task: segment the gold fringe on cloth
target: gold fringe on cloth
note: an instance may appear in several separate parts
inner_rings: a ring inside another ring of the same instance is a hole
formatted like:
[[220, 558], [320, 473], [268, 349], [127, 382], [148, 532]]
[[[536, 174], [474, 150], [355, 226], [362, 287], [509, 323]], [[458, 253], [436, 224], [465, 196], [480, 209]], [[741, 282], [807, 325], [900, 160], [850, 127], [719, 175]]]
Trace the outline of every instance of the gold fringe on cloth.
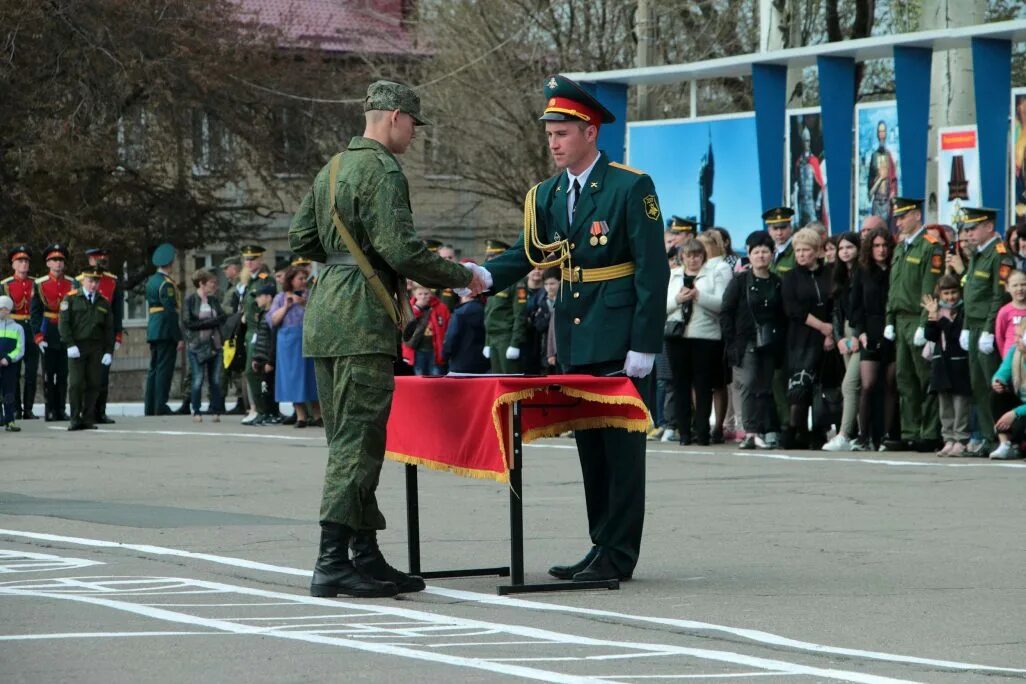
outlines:
[[440, 471], [450, 472], [461, 476], [479, 479], [486, 479], [504, 483], [509, 483], [508, 467], [505, 473], [454, 466], [430, 460], [390, 451], [386, 451], [385, 457], [393, 461]]

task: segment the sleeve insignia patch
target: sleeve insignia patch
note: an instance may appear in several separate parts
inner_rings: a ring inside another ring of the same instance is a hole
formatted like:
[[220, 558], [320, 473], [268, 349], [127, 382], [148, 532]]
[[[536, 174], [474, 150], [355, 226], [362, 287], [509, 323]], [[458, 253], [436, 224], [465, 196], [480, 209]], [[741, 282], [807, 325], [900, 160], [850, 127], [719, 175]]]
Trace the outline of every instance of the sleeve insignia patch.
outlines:
[[1007, 263], [1002, 263], [999, 268], [999, 281], [1003, 284], [1006, 282], [1008, 277], [1012, 270], [1012, 266]]
[[646, 215], [649, 219], [654, 221], [659, 220], [661, 213], [656, 196], [651, 194], [644, 197], [643, 202]]
[[942, 255], [938, 253], [933, 255], [931, 259], [931, 266], [934, 270], [942, 268], [943, 264], [943, 260]]
[[69, 304], [68, 300], [64, 299], [66, 300], [62, 300], [59, 306], [59, 310], [63, 312], [68, 310], [69, 308]]

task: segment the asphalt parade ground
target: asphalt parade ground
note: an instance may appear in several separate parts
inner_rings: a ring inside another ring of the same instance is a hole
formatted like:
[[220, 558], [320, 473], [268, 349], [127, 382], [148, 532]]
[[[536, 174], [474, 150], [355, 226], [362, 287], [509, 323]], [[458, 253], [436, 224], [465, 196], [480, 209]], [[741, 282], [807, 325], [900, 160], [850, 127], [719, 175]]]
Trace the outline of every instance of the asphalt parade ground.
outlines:
[[[23, 432], [0, 437], [0, 682], [94, 682], [614, 682], [997, 682], [1026, 680], [1026, 463], [937, 458], [932, 455], [742, 452], [731, 446], [688, 448], [650, 442], [646, 529], [640, 565], [621, 589], [497, 596], [498, 577], [431, 579], [425, 592], [375, 600], [310, 598], [307, 588], [318, 539], [317, 517], [326, 452], [322, 429], [248, 428], [235, 422], [193, 424], [188, 418], [121, 418], [108, 429], [68, 434], [61, 423], [22, 422]], [[422, 470], [419, 477], [423, 568], [435, 569], [509, 564], [508, 490], [505, 485]], [[523, 494], [526, 581], [544, 582], [549, 564], [575, 562], [588, 548], [579, 466], [573, 441], [553, 438], [526, 447]], [[387, 461], [378, 494], [390, 528], [380, 535], [382, 549], [394, 566], [407, 568], [404, 467]]]

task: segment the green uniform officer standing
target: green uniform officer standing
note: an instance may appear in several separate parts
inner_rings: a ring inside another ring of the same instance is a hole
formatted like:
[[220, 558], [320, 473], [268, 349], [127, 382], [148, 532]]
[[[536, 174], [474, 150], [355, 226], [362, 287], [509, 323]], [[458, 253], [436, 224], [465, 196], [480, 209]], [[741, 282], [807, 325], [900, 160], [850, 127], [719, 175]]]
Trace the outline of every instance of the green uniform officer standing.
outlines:
[[102, 369], [111, 365], [115, 342], [114, 317], [111, 302], [98, 292], [98, 287], [102, 272], [92, 267], [79, 276], [80, 288], [69, 293], [60, 304], [59, 327], [61, 338], [67, 350], [69, 373], [68, 389], [71, 413], [68, 431], [95, 429], [97, 400], [102, 386]]
[[967, 266], [963, 297], [965, 316], [965, 324], [960, 342], [968, 349], [970, 377], [974, 403], [977, 412], [979, 429], [983, 439], [980, 448], [969, 456], [990, 456], [995, 459], [1015, 455], [1011, 450], [996, 450], [995, 418], [991, 409], [991, 382], [1001, 362], [1000, 354], [995, 348], [995, 323], [998, 311], [1008, 300], [1006, 285], [1008, 276], [1014, 268], [1014, 260], [995, 229], [997, 212], [993, 209], [965, 207], [963, 211], [962, 232], [975, 246]]
[[263, 391], [261, 374], [253, 370], [253, 354], [257, 328], [257, 315], [259, 308], [256, 302], [256, 291], [264, 284], [272, 281], [271, 271], [263, 262], [263, 256], [267, 249], [259, 245], [246, 245], [241, 248], [244, 270], [243, 281], [245, 285], [240, 301], [246, 333], [245, 344], [246, 363], [244, 373], [251, 407], [250, 414], [241, 422], [248, 425], [280, 422], [281, 418], [272, 409], [272, 401]]
[[[787, 207], [775, 207], [764, 212], [762, 216], [764, 227], [774, 241], [775, 247], [770, 267], [771, 272], [781, 276], [794, 269], [796, 263], [791, 240], [793, 232], [793, 221], [794, 211]], [[781, 364], [775, 369], [773, 379], [773, 390], [774, 402], [781, 425], [787, 425], [789, 421], [789, 404], [786, 394], [789, 375], [781, 360]], [[777, 435], [771, 433], [765, 440], [770, 447], [776, 447], [778, 443]], [[786, 330], [780, 334], [786, 335]]]
[[370, 86], [364, 102], [366, 125], [363, 135], [352, 138], [346, 150], [321, 169], [294, 217], [289, 233], [289, 245], [296, 254], [325, 264], [309, 294], [303, 328], [303, 354], [313, 358], [329, 451], [320, 515], [321, 541], [310, 590], [314, 596], [391, 596], [400, 591], [423, 590], [423, 580], [389, 567], [378, 547], [376, 532], [386, 527], [375, 494], [385, 451], [385, 433], [394, 387], [394, 365], [400, 337], [389, 311], [356, 264], [333, 221], [334, 215], [362, 248], [382, 285], [394, 296], [405, 297], [404, 276], [428, 287], [468, 287], [476, 294], [487, 286], [482, 276], [472, 275], [478, 267], [448, 262], [429, 251], [414, 229], [408, 184], [396, 156], [406, 150], [415, 135], [415, 127], [426, 123], [421, 116], [419, 97], [406, 85], [379, 80]]
[[176, 253], [174, 247], [166, 242], [157, 247], [152, 256], [152, 262], [158, 269], [146, 282], [146, 298], [148, 307], [147, 338], [151, 352], [151, 359], [146, 378], [144, 412], [147, 416], [173, 414], [167, 404], [174, 372], [176, 353], [184, 347], [179, 315], [181, 309], [178, 285], [170, 275]]
[[[524, 342], [525, 332], [524, 310], [527, 302], [526, 285], [521, 281], [502, 291], [495, 293], [488, 298], [485, 307], [485, 343], [483, 354], [490, 360], [492, 373], [518, 373], [522, 370], [519, 362], [520, 350]], [[509, 249], [509, 244], [493, 239], [486, 242], [486, 263]]]
[[[596, 146], [599, 126], [616, 118], [578, 84], [559, 75], [546, 79], [544, 122], [550, 153], [561, 172], [530, 189], [525, 200], [525, 230], [515, 246], [484, 265], [493, 278], [493, 291], [501, 292], [523, 278], [531, 269], [559, 264], [564, 282], [554, 310], [558, 361], [567, 372], [594, 375], [623, 372], [633, 379], [641, 397], [648, 397], [654, 358], [662, 349], [669, 270], [663, 239], [661, 213], [652, 178], [640, 171], [609, 160]], [[644, 426], [638, 433], [615, 427], [575, 431], [581, 464], [592, 547], [578, 563], [551, 567], [549, 573], [560, 579], [591, 581], [631, 578], [638, 559], [644, 522], [646, 432]]]
[[896, 384], [901, 389], [899, 401], [902, 444], [884, 442], [888, 450], [908, 448], [923, 452], [935, 451], [940, 444], [940, 425], [936, 395], [929, 392], [930, 366], [921, 353], [926, 341], [924, 330], [926, 312], [922, 305], [923, 295], [933, 295], [936, 281], [944, 270], [944, 253], [941, 241], [924, 229], [922, 222], [922, 199], [894, 197], [892, 201], [892, 214], [899, 231], [890, 271], [888, 300], [886, 304], [884, 338], [895, 341], [896, 359]]

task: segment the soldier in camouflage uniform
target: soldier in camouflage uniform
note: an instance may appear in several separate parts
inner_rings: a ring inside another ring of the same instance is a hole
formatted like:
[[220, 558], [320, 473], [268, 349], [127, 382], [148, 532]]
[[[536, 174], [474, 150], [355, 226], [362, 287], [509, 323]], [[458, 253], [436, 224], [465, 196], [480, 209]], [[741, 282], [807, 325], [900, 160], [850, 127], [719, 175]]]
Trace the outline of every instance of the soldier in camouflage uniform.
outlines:
[[[473, 267], [448, 262], [431, 253], [414, 231], [408, 184], [395, 155], [404, 152], [414, 136], [415, 126], [427, 123], [421, 118], [419, 97], [408, 87], [387, 80], [371, 84], [364, 102], [366, 125], [364, 135], [353, 138], [341, 156], [321, 169], [294, 218], [289, 233], [290, 246], [296, 254], [326, 264], [310, 292], [303, 329], [303, 355], [313, 357], [329, 450], [321, 510], [321, 541], [311, 585], [313, 596], [388, 596], [424, 588], [423, 580], [389, 567], [377, 546], [376, 531], [385, 528], [385, 520], [374, 497], [385, 452], [385, 433], [394, 387], [394, 362], [399, 344], [398, 329], [344, 244], [332, 218], [333, 211], [368, 258], [385, 287], [396, 294], [403, 276], [429, 287], [485, 287], [482, 278], [472, 276]], [[333, 189], [330, 180], [336, 168], [337, 175]]]
[[922, 304], [924, 294], [933, 296], [936, 282], [945, 268], [942, 241], [925, 230], [922, 221], [922, 199], [894, 197], [892, 201], [892, 214], [899, 231], [898, 241], [893, 255], [885, 322], [884, 337], [895, 342], [896, 358], [896, 381], [900, 390], [901, 443], [885, 442], [885, 450], [909, 448], [923, 452], [934, 451], [941, 445], [937, 395], [929, 392], [930, 367], [922, 355], [922, 348], [926, 343], [924, 328], [927, 314]]
[[[483, 353], [490, 361], [492, 373], [521, 373], [520, 350], [524, 342], [525, 332], [524, 310], [527, 303], [527, 291], [526, 284], [522, 279], [505, 290], [490, 295], [485, 306], [485, 345]], [[509, 245], [499, 240], [490, 239], [486, 244], [486, 262], [509, 249]]]
[[1012, 455], [1010, 449], [997, 449], [995, 421], [991, 408], [991, 382], [1001, 362], [1001, 355], [995, 348], [995, 323], [998, 311], [1008, 299], [1006, 288], [1007, 279], [1014, 267], [1014, 259], [995, 230], [996, 211], [992, 209], [965, 207], [963, 211], [964, 218], [961, 225], [963, 233], [975, 247], [968, 263], [964, 285], [964, 300], [965, 322], [960, 342], [968, 349], [970, 378], [982, 441], [979, 449], [967, 454], [971, 456], [988, 456], [997, 459]]

